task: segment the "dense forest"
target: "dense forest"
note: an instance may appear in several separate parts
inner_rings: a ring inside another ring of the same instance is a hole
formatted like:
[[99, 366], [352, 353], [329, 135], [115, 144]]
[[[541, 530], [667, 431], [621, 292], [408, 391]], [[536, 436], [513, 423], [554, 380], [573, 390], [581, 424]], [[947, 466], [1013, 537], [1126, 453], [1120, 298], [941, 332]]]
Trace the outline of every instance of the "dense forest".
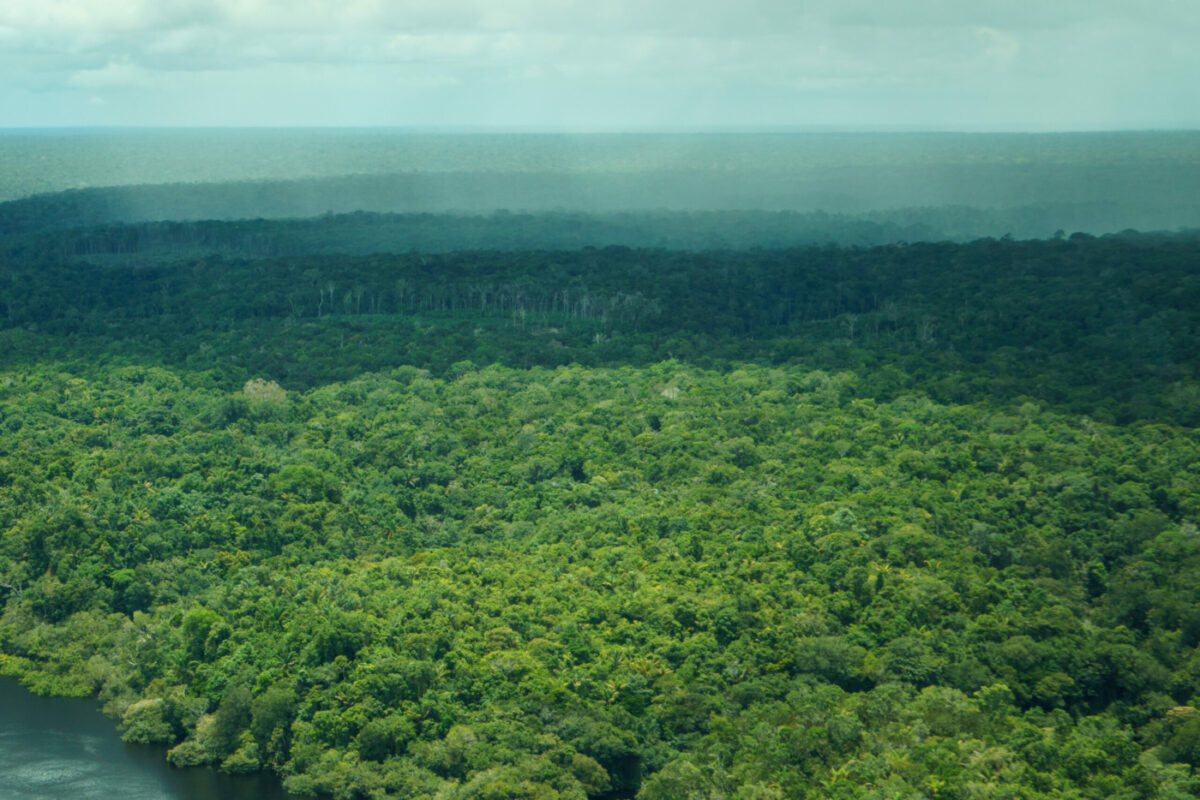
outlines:
[[0, 272], [0, 670], [39, 692], [100, 697], [129, 742], [166, 743], [172, 764], [275, 771], [298, 797], [762, 800], [789, 798], [1200, 798], [1200, 270], [1200, 234], [1174, 233], [928, 242], [930, 228], [867, 230], [860, 221], [793, 213], [338, 215], [308, 220], [160, 222], [54, 218], [42, 226], [14, 216], [30, 205], [5, 207]]

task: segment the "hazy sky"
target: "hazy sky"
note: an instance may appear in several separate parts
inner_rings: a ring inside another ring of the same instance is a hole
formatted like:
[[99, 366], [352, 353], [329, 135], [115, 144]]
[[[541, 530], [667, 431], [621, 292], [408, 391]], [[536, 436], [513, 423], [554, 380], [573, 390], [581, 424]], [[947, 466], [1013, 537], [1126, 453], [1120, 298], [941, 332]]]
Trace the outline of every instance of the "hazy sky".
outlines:
[[1200, 0], [528, 0], [4, 0], [0, 5], [0, 127], [56, 125], [380, 125], [607, 128], [751, 126], [898, 127], [1013, 130], [1200, 127]]

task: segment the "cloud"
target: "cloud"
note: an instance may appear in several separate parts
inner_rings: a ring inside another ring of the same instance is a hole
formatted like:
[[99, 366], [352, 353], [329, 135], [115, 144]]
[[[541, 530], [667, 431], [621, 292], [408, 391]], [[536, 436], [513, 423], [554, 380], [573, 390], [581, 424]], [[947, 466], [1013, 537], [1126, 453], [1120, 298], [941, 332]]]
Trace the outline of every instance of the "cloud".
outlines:
[[211, 0], [122, 0], [116, 3], [109, 0], [6, 0], [0, 11], [0, 24], [27, 30], [46, 29], [68, 32], [73, 31], [95, 31], [104, 32], [150, 30], [203, 25], [222, 24], [225, 15], [222, 4]]
[[[610, 97], [614, 115], [626, 95], [630, 107], [702, 109], [714, 118], [752, 112], [751, 98], [772, 98], [761, 118], [789, 112], [806, 121], [819, 109], [836, 109], [849, 120], [879, 115], [879, 122], [916, 114], [951, 119], [969, 107], [1029, 123], [1082, 124], [1087, 112], [1077, 104], [1072, 117], [1051, 99], [1067, 92], [1098, 98], [1093, 107], [1122, 107], [1120, 93], [1138, 94], [1137, 107], [1194, 107], [1199, 66], [1200, 6], [1195, 0], [1059, 0], [1048, 2], [993, 0], [554, 0], [5, 0], [0, 6], [0, 84], [32, 91], [84, 92], [102, 88], [164, 92], [202, 85], [228, 98], [245, 97], [245, 108], [270, 108], [253, 92], [272, 92], [300, 104], [340, 82], [347, 97], [409, 88], [457, 87], [463, 107], [490, 108], [588, 108], [587, 92]], [[436, 123], [439, 102], [425, 97], [423, 115]], [[995, 99], [991, 104], [966, 104], [983, 95]]]
[[974, 31], [982, 46], [982, 52], [988, 58], [998, 62], [1009, 62], [1016, 58], [1021, 52], [1021, 46], [1019, 40], [1011, 34], [988, 27], [976, 27]]
[[789, 32], [812, 26], [865, 26], [894, 28], [987, 27], [1002, 29], [1069, 27], [1081, 21], [1143, 19], [1196, 20], [1193, 0], [1059, 0], [1015, 6], [1011, 0], [758, 0], [609, 0], [585, 3], [561, 0], [237, 0], [7, 0], [0, 9], [0, 26], [67, 31], [157, 31], [203, 26], [274, 32], [323, 31], [333, 35], [349, 30], [389, 34], [450, 31], [509, 32], [578, 35], [751, 36]]
[[67, 81], [68, 85], [75, 88], [93, 89], [104, 88], [146, 88], [161, 84], [160, 76], [127, 59], [116, 59], [97, 69], [82, 70], [71, 74]]

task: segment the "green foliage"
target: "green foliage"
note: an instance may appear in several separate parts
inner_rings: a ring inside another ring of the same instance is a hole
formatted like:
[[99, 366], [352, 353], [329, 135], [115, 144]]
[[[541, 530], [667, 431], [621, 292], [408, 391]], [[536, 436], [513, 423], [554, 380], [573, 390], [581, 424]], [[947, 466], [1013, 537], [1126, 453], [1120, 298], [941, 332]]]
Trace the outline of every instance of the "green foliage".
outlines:
[[164, 713], [164, 702], [162, 698], [147, 698], [131, 704], [123, 715], [121, 724], [123, 728], [122, 739], [128, 742], [139, 743], [175, 743], [175, 729]]
[[[286, 263], [178, 266], [181, 298], [228, 269], [226, 301], [149, 308], [166, 273], [102, 275], [76, 322], [39, 311], [26, 285], [4, 273], [6, 343], [0, 374], [0, 669], [40, 691], [101, 696], [130, 741], [168, 743], [172, 764], [277, 770], [300, 796], [438, 796], [446, 798], [1194, 797], [1200, 705], [1200, 534], [1200, 435], [1184, 414], [1195, 337], [1191, 240], [1149, 238], [740, 254], [757, 272], [717, 282], [731, 255], [604, 252], [529, 255], [523, 271], [563, 267], [524, 294], [527, 316], [485, 313], [467, 277], [517, 268], [495, 255], [445, 257], [373, 315], [323, 311], [272, 319], [287, 285], [329, 302], [327, 290]], [[389, 281], [422, 268], [418, 257], [346, 263], [338, 281]], [[1109, 307], [1084, 271], [1136, 255], [1139, 270]], [[872, 285], [887, 291], [926, 280], [911, 317], [869, 305]], [[1077, 290], [1073, 311], [1013, 289]], [[756, 301], [810, 284], [806, 298], [755, 310]], [[586, 268], [600, 270], [589, 288], [558, 293]], [[175, 314], [178, 336], [147, 335]], [[741, 335], [703, 337], [700, 322]], [[304, 381], [258, 368], [301, 369]], [[127, 317], [120, 336], [96, 332]], [[1117, 342], [1135, 329], [1158, 338]]]

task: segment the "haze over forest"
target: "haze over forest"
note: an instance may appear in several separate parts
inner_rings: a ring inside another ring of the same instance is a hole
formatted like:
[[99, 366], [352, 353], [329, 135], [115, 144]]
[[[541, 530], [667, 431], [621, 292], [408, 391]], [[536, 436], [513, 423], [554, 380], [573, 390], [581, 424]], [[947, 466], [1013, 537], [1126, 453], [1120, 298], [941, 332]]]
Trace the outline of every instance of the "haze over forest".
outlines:
[[[376, 130], [237, 130], [14, 131], [0, 137], [0, 198], [0, 229], [15, 234], [26, 230], [165, 220], [299, 218], [356, 212], [457, 215], [448, 225], [478, 226], [462, 216], [562, 213], [591, 215], [559, 237], [515, 239], [529, 246], [638, 245], [699, 246], [789, 244], [828, 241], [859, 244], [988, 236], [1049, 237], [1057, 231], [1101, 234], [1125, 229], [1174, 230], [1200, 219], [1200, 134], [1189, 132], [1062, 134], [815, 134], [424, 134]], [[412, 220], [384, 219], [368, 242], [339, 246], [404, 252], [414, 245], [446, 249], [457, 243], [418, 235]], [[704, 239], [680, 234], [681, 213], [746, 212], [707, 219]], [[618, 213], [651, 212], [668, 217], [659, 236]], [[530, 221], [507, 220], [516, 232]]]

